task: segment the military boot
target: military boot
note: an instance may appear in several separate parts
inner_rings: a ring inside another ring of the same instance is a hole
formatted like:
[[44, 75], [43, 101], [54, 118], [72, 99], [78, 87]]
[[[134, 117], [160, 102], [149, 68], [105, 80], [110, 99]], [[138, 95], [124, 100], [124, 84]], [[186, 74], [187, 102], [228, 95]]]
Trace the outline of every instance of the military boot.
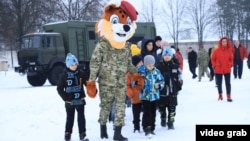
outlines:
[[100, 134], [101, 138], [101, 139], [106, 138], [107, 140], [108, 136], [107, 132], [107, 128], [106, 124], [104, 125], [100, 125], [101, 135]]
[[128, 138], [122, 136], [121, 132], [122, 126], [115, 126], [115, 129], [113, 139], [115, 141], [128, 141]]

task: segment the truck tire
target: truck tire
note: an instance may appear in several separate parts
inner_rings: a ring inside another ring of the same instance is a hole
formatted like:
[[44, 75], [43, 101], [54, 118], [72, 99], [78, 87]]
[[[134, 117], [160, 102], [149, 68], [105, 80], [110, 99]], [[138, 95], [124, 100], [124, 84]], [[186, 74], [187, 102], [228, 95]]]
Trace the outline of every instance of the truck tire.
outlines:
[[62, 65], [57, 65], [55, 66], [50, 70], [49, 74], [48, 79], [51, 85], [55, 86], [55, 84], [56, 86], [59, 79], [60, 75], [60, 74], [64, 72], [65, 71], [65, 67]]
[[35, 74], [37, 75], [27, 75], [27, 79], [30, 85], [35, 86], [43, 86], [44, 85], [46, 81], [46, 77], [44, 75], [40, 74]]

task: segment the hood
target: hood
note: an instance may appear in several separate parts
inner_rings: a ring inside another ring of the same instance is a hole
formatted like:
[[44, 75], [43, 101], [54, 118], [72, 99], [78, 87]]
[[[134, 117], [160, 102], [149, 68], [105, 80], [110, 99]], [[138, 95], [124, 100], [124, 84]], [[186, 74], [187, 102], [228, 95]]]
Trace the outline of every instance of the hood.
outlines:
[[[232, 49], [232, 44], [230, 39], [226, 37], [222, 37], [219, 41], [218, 44], [218, 48], [221, 48]], [[225, 39], [227, 40], [227, 46], [223, 46], [222, 44], [222, 40]]]
[[[153, 54], [151, 53], [155, 54], [157, 49], [156, 47], [153, 39], [143, 39], [141, 45], [141, 54], [144, 56], [148, 54]], [[153, 42], [153, 49], [150, 51], [149, 52], [146, 48], [146, 46], [149, 42]]]

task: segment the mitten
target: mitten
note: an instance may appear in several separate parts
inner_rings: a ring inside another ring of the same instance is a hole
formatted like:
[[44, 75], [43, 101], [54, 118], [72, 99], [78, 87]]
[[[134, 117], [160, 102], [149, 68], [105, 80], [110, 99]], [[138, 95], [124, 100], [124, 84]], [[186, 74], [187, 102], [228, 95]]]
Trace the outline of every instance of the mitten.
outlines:
[[133, 75], [133, 81], [137, 82], [136, 83], [135, 87], [133, 88], [139, 91], [144, 87], [144, 78], [140, 75], [142, 74], [137, 73]]
[[97, 93], [96, 82], [94, 81], [87, 81], [87, 86], [86, 87], [87, 91], [87, 95], [91, 98], [95, 98]]

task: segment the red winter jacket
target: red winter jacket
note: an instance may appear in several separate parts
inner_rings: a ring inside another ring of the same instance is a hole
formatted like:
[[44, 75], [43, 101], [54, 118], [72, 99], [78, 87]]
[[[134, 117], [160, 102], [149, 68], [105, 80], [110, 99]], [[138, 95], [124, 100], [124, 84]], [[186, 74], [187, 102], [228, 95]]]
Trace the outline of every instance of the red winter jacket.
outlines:
[[180, 64], [180, 68], [183, 72], [183, 65], [184, 67], [183, 60], [183, 59], [180, 53], [181, 52], [176, 52], [176, 54], [175, 54]]
[[[239, 47], [240, 58], [242, 61], [246, 58], [248, 57], [248, 53], [246, 47], [240, 44]], [[235, 47], [233, 47], [233, 54], [235, 50]]]
[[[231, 73], [231, 69], [233, 65], [233, 47], [232, 47], [230, 39], [226, 38], [228, 37], [224, 37], [220, 39], [218, 44], [218, 48], [215, 50], [214, 51], [211, 58], [212, 62], [212, 65], [215, 70], [214, 70], [216, 74], [222, 74]], [[227, 39], [227, 46], [222, 46], [221, 42], [222, 40], [223, 39]]]

